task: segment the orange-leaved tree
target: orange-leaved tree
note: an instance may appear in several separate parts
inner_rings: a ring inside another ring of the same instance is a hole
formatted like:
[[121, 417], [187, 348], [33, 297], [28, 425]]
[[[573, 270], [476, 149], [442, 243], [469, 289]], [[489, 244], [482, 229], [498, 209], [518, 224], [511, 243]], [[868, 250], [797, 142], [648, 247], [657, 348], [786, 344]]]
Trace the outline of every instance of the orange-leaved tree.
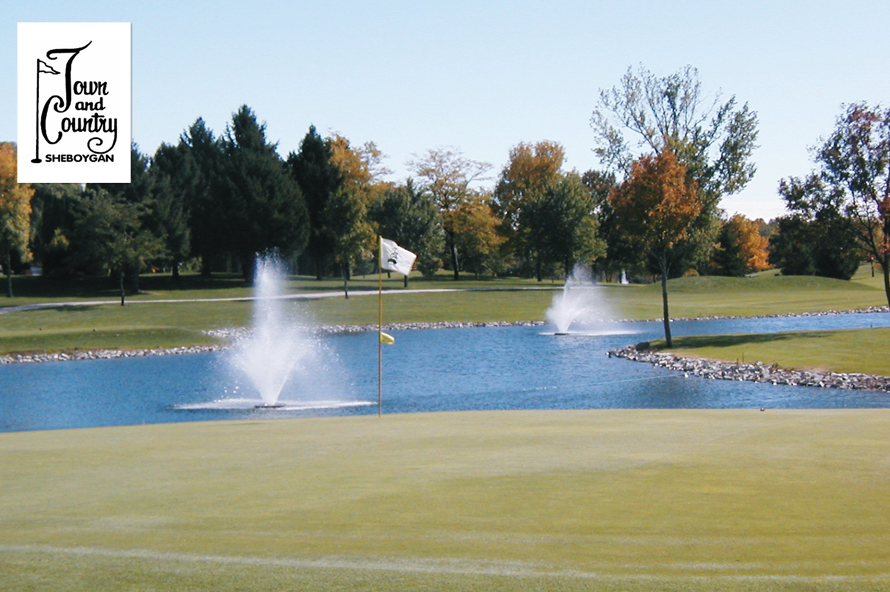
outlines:
[[506, 238], [507, 246], [520, 262], [525, 273], [530, 270], [533, 259], [540, 259], [535, 242], [530, 236], [533, 232], [525, 222], [536, 205], [542, 200], [548, 188], [559, 182], [561, 177], [561, 169], [565, 160], [565, 149], [558, 143], [550, 141], [542, 141], [534, 144], [521, 143], [511, 148], [508, 161], [499, 175], [493, 196], [493, 211], [502, 221], [499, 231]]
[[29, 184], [17, 184], [17, 155], [15, 143], [0, 142], [0, 259], [7, 276], [7, 295], [12, 298], [11, 261], [13, 252], [17, 252], [23, 261], [31, 260], [28, 246], [30, 231], [31, 199], [34, 192]]
[[719, 237], [719, 245], [715, 251], [713, 260], [714, 270], [718, 275], [724, 275], [740, 277], [751, 272], [762, 271], [769, 268], [768, 257], [768, 238], [761, 234], [761, 229], [766, 223], [762, 220], [751, 220], [745, 216], [737, 213], [723, 224]]
[[670, 149], [665, 149], [653, 156], [643, 156], [632, 164], [628, 178], [610, 195], [610, 202], [615, 218], [616, 227], [626, 242], [654, 262], [660, 272], [663, 301], [663, 319], [666, 343], [669, 348], [673, 346], [670, 328], [667, 282], [675, 254], [673, 250], [677, 243], [687, 238], [691, 226], [700, 212], [702, 205], [695, 183], [686, 183], [686, 167], [678, 161]]

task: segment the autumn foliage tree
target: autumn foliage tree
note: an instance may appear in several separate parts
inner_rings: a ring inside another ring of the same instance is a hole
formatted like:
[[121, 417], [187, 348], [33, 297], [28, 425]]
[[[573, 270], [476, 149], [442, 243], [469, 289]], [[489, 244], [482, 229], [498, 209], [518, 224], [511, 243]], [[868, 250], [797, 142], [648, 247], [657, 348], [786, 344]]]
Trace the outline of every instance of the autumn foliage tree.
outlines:
[[414, 172], [421, 187], [432, 195], [441, 215], [442, 225], [445, 236], [446, 247], [450, 255], [454, 279], [460, 280], [460, 271], [459, 248], [461, 227], [458, 223], [458, 214], [462, 206], [468, 203], [474, 195], [473, 189], [469, 186], [475, 181], [481, 180], [483, 176], [490, 168], [490, 164], [466, 158], [458, 149], [448, 148], [429, 149], [426, 154], [408, 162], [408, 168]]
[[690, 65], [668, 76], [657, 76], [641, 66], [636, 72], [630, 67], [617, 86], [600, 92], [599, 103], [593, 112], [590, 123], [597, 139], [595, 152], [607, 168], [613, 171], [627, 173], [638, 154], [670, 149], [685, 168], [687, 184], [696, 185], [701, 201], [701, 208], [682, 245], [677, 245], [676, 256], [683, 255], [688, 265], [702, 266], [709, 261], [712, 247], [721, 228], [719, 203], [722, 196], [737, 193], [748, 183], [755, 173], [755, 165], [750, 161], [756, 146], [758, 118], [747, 104], [739, 105], [734, 96], [723, 103], [719, 95], [710, 98], [703, 92], [697, 69]]
[[629, 176], [609, 198], [617, 229], [628, 243], [652, 261], [660, 272], [663, 302], [663, 322], [667, 346], [672, 347], [667, 286], [667, 280], [676, 257], [675, 247], [688, 236], [692, 225], [702, 208], [695, 183], [687, 183], [686, 167], [678, 161], [670, 149], [665, 149], [653, 156], [644, 156], [632, 164]]
[[340, 269], [344, 285], [344, 293], [348, 299], [348, 281], [351, 276], [351, 268], [373, 249], [374, 231], [368, 217], [368, 210], [377, 193], [382, 191], [379, 176], [387, 172], [380, 164], [383, 155], [372, 142], [360, 147], [353, 147], [347, 138], [335, 133], [328, 140], [331, 147], [331, 160], [340, 173], [341, 183], [330, 197], [321, 214], [322, 227], [330, 243], [334, 262]]
[[714, 262], [717, 274], [737, 277], [752, 272], [761, 271], [769, 268], [768, 257], [768, 238], [761, 235], [760, 228], [765, 223], [752, 220], [741, 214], [736, 214], [724, 223], [719, 236], [719, 244], [714, 256]]
[[501, 221], [493, 212], [490, 199], [485, 193], [472, 193], [456, 210], [453, 217], [453, 223], [455, 231], [455, 239], [462, 252], [465, 265], [473, 270], [477, 280], [481, 273], [486, 270], [495, 274], [500, 272], [498, 249], [505, 239], [498, 231]]
[[18, 184], [17, 179], [17, 153], [15, 143], [0, 143], [0, 258], [7, 277], [7, 297], [13, 297], [11, 273], [12, 256], [15, 252], [23, 261], [30, 260], [30, 252], [28, 248], [30, 232], [31, 198], [34, 192], [29, 184]]
[[493, 211], [502, 221], [499, 230], [506, 240], [508, 248], [520, 261], [528, 271], [533, 256], [534, 246], [530, 239], [531, 230], [526, 223], [530, 209], [543, 198], [545, 191], [559, 180], [561, 168], [565, 159], [564, 149], [558, 142], [542, 141], [535, 144], [521, 143], [513, 147], [510, 151], [508, 161], [501, 172], [494, 190]]

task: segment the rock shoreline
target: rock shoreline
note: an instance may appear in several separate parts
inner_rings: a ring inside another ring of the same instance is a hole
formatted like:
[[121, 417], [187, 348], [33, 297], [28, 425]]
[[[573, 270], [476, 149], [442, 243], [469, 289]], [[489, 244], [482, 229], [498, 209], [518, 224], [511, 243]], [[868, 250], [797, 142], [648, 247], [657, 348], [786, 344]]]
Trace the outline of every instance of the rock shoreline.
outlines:
[[760, 362], [741, 364], [701, 358], [687, 357], [671, 353], [653, 351], [649, 347], [648, 341], [607, 352], [610, 357], [618, 357], [640, 362], [646, 362], [656, 366], [707, 379], [744, 381], [782, 385], [890, 392], [890, 377], [877, 376], [855, 373], [841, 373], [785, 369], [774, 365], [768, 366]]
[[[211, 345], [165, 348], [111, 350], [106, 349], [96, 350], [73, 350], [51, 353], [20, 353], [0, 355], [0, 364], [56, 362], [65, 361], [112, 359], [170, 355], [180, 355], [223, 351], [230, 348], [230, 344]], [[486, 327], [541, 326], [547, 324], [543, 321], [496, 322], [445, 322], [423, 323], [405, 323], [387, 324], [382, 327], [386, 331]], [[347, 334], [376, 331], [379, 327], [375, 325], [332, 325], [306, 328], [309, 332], [318, 335]], [[248, 337], [252, 331], [248, 328], [240, 327], [218, 330], [203, 331], [209, 336], [234, 341]]]

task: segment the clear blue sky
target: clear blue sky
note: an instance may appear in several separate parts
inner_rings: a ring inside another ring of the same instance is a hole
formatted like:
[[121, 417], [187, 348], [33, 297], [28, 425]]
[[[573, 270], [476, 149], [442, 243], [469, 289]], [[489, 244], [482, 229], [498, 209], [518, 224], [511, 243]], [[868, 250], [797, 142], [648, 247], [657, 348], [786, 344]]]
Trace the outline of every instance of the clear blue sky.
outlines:
[[133, 23], [133, 138], [144, 152], [153, 153], [161, 142], [175, 143], [182, 131], [200, 116], [219, 134], [237, 107], [247, 103], [268, 126], [268, 135], [283, 156], [296, 149], [311, 123], [323, 134], [336, 131], [358, 144], [373, 140], [386, 155], [394, 180], [407, 176], [406, 160], [431, 148], [455, 145], [468, 157], [494, 164], [491, 182], [507, 159], [509, 149], [520, 141], [556, 140], [566, 147], [568, 169], [597, 168], [589, 119], [600, 89], [615, 86], [628, 67], [642, 64], [656, 75], [672, 74], [688, 63], [697, 67], [706, 92], [745, 101], [760, 117], [760, 147], [753, 156], [759, 172], [743, 193], [723, 199], [726, 212], [770, 219], [784, 211], [775, 189], [781, 177], [805, 175], [812, 167], [808, 148], [830, 132], [844, 102], [890, 103], [890, 3], [855, 0], [844, 2], [585, 1], [430, 1], [254, 2], [165, 0], [130, 2], [119, 0], [0, 0], [0, 140], [16, 139], [16, 22], [124, 21]]

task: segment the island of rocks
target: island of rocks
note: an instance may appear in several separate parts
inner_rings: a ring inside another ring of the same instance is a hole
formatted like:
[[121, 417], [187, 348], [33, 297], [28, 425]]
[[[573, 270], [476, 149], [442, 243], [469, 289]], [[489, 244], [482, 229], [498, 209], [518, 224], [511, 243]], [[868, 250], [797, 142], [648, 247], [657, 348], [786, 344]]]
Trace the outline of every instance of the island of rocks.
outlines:
[[784, 369], [774, 365], [768, 366], [761, 362], [749, 363], [735, 363], [699, 358], [688, 357], [666, 352], [659, 352], [651, 349], [649, 342], [644, 342], [607, 352], [609, 356], [644, 362], [660, 367], [707, 379], [745, 381], [783, 385], [881, 391], [890, 392], [890, 377], [875, 376], [855, 373], [850, 374], [804, 370]]

